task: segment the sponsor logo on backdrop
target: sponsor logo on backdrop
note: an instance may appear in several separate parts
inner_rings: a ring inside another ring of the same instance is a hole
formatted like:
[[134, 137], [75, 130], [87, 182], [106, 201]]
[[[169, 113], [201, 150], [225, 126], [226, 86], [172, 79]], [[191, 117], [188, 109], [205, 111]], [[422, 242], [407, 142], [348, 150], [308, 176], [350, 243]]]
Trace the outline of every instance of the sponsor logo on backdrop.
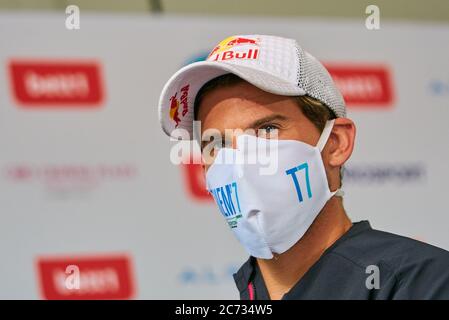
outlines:
[[343, 96], [348, 106], [384, 108], [393, 106], [393, 85], [389, 68], [385, 66], [359, 65], [341, 65], [325, 64], [326, 67]]
[[130, 299], [135, 293], [133, 274], [130, 258], [125, 255], [110, 255], [104, 256], [99, 256], [44, 257], [37, 258], [37, 274], [42, 297], [49, 300], [66, 299]]
[[189, 163], [182, 166], [183, 171], [186, 182], [187, 189], [191, 197], [194, 199], [202, 201], [209, 201], [213, 200], [212, 196], [206, 189], [206, 185], [204, 173], [203, 169], [201, 164]]
[[443, 80], [445, 79], [432, 79], [429, 83], [429, 88], [430, 92], [433, 96], [442, 97], [448, 97], [449, 95], [449, 79]]
[[236, 36], [231, 36], [222, 41], [216, 46], [214, 48], [208, 56], [207, 60], [212, 61], [224, 61], [238, 59], [249, 59], [254, 60], [258, 58], [259, 52], [259, 39], [255, 38], [240, 37]]
[[187, 59], [185, 61], [182, 66], [185, 66], [192, 63], [197, 62], [208, 60], [207, 59], [209, 55], [209, 52], [204, 51], [197, 54], [191, 56]]
[[92, 108], [100, 106], [103, 100], [104, 91], [99, 62], [43, 61], [28, 61], [14, 60], [9, 63], [9, 69], [12, 93], [18, 103], [22, 106], [28, 108], [45, 108], [54, 107], [63, 108], [67, 107]]
[[233, 282], [233, 275], [238, 269], [239, 264], [228, 264], [218, 267], [212, 266], [210, 265], [193, 267], [189, 266], [186, 266], [181, 269], [177, 276], [178, 281], [183, 285], [220, 285], [224, 283], [228, 283]]
[[[189, 109], [188, 100], [188, 96], [190, 85], [188, 84], [179, 89], [181, 93], [177, 92], [172, 96], [171, 96], [169, 101], [170, 105], [169, 114], [170, 118], [175, 122], [175, 128], [177, 128], [181, 120], [181, 117], [184, 117], [187, 113]], [[178, 94], [179, 93], [179, 97]]]
[[359, 184], [382, 185], [387, 184], [404, 185], [422, 182], [426, 177], [426, 166], [421, 163], [399, 163], [395, 164], [352, 164], [346, 168], [345, 167], [343, 182], [350, 184]]
[[51, 193], [55, 195], [64, 197], [77, 194], [83, 194], [100, 187], [102, 183], [111, 182], [124, 182], [132, 180], [136, 178], [138, 174], [138, 170], [136, 166], [132, 164], [100, 164], [96, 165], [84, 164], [62, 164], [58, 165], [52, 164], [44, 164], [40, 165], [28, 164], [12, 164], [5, 166], [2, 170], [3, 176], [8, 180], [17, 184], [24, 185], [31, 185], [35, 183], [40, 183]]

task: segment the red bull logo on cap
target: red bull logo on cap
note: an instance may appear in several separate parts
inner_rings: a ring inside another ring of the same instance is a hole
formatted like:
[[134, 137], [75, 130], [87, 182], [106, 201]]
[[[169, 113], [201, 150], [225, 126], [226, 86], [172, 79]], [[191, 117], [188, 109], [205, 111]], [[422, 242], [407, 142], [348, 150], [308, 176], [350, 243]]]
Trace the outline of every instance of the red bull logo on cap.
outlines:
[[181, 95], [179, 99], [177, 97], [178, 92], [177, 92], [172, 96], [170, 98], [170, 108], [169, 115], [171, 119], [175, 122], [175, 128], [177, 128], [181, 120], [180, 115], [181, 112], [181, 117], [184, 117], [187, 113], [189, 108], [188, 105], [188, 97], [189, 85], [185, 85], [185, 86], [181, 88]]
[[222, 41], [216, 46], [214, 48], [208, 56], [207, 60], [212, 61], [223, 61], [235, 59], [257, 59], [259, 52], [259, 39], [255, 38], [249, 38], [236, 36], [232, 36], [227, 38]]

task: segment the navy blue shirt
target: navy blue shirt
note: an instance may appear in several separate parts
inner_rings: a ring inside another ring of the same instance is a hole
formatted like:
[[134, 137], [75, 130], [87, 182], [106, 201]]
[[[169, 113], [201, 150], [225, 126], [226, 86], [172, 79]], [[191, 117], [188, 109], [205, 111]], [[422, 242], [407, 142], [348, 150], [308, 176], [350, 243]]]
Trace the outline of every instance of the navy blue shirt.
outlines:
[[[286, 300], [293, 299], [449, 299], [449, 252], [431, 245], [408, 238], [372, 229], [368, 221], [354, 223], [351, 228], [330, 247], [323, 254], [320, 258], [288, 292], [281, 298]], [[255, 257], [250, 257], [234, 276], [237, 287], [243, 300], [251, 299], [266, 300], [270, 298]], [[372, 278], [377, 274], [377, 282]], [[376, 266], [377, 270], [373, 270], [371, 266]]]

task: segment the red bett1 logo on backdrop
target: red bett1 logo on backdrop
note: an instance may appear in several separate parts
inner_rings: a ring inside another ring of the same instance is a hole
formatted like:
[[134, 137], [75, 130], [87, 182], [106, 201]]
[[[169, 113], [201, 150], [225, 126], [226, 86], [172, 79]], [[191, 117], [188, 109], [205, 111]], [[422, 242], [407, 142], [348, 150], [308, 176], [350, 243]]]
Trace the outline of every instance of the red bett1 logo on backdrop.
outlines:
[[51, 300], [64, 299], [130, 299], [134, 294], [134, 284], [132, 273], [130, 258], [125, 255], [112, 255], [108, 256], [104, 256], [54, 257], [42, 257], [37, 260], [37, 268], [41, 291], [43, 298]]
[[68, 107], [93, 108], [99, 106], [103, 100], [104, 96], [103, 82], [101, 77], [100, 66], [98, 62], [86, 61], [28, 61], [14, 60], [9, 63], [9, 69], [12, 93], [18, 103], [22, 106], [28, 108], [51, 107]]
[[191, 163], [182, 165], [182, 169], [183, 169], [186, 182], [186, 186], [190, 196], [197, 200], [202, 201], [213, 201], [213, 199], [209, 193], [206, 189], [206, 185], [204, 173], [203, 169], [201, 165], [202, 164]]
[[385, 66], [361, 65], [339, 65], [325, 64], [326, 67], [344, 98], [346, 103], [349, 107], [354, 106], [360, 107], [381, 108], [391, 107], [393, 104], [393, 86], [389, 69]]

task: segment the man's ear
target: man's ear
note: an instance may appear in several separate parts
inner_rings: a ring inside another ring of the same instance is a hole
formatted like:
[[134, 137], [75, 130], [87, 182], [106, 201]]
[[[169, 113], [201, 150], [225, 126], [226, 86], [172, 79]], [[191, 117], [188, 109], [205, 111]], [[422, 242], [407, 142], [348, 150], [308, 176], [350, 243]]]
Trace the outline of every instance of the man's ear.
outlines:
[[330, 166], [335, 167], [341, 167], [350, 157], [352, 153], [354, 146], [356, 132], [356, 128], [354, 122], [347, 118], [336, 118], [334, 124], [331, 135], [332, 145], [329, 150], [328, 158], [328, 162]]

